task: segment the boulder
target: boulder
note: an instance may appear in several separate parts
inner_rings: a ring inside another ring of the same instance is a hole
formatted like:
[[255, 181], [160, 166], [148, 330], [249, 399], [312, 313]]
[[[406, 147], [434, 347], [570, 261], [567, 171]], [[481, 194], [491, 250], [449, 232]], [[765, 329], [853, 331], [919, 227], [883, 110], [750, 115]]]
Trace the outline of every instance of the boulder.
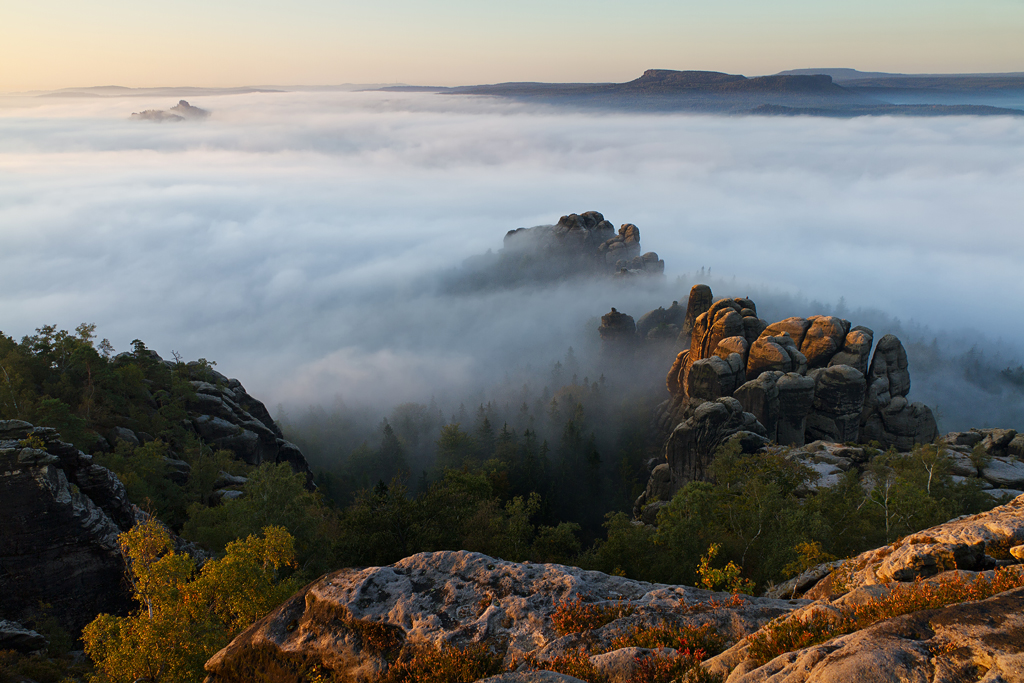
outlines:
[[991, 458], [986, 465], [982, 468], [980, 476], [987, 481], [997, 487], [1012, 489], [1024, 489], [1024, 462], [1014, 459], [996, 456]]
[[873, 331], [869, 328], [862, 326], [858, 326], [849, 331], [846, 335], [842, 348], [829, 361], [829, 365], [848, 365], [855, 368], [863, 374], [867, 375], [869, 357], [873, 341]]
[[771, 372], [776, 371], [785, 373], [794, 372], [805, 375], [807, 368], [807, 360], [799, 350], [793, 339], [784, 333], [780, 336], [767, 336], [767, 329], [750, 347], [747, 364], [747, 379], [754, 379], [764, 372]]
[[113, 427], [108, 434], [108, 440], [112, 447], [116, 447], [118, 441], [122, 441], [127, 443], [132, 446], [141, 446], [141, 442], [133, 430], [122, 427]]
[[995, 456], [1003, 456], [1007, 455], [1008, 448], [1018, 433], [1012, 429], [984, 429], [985, 436], [981, 442], [982, 446], [988, 454]]
[[713, 355], [726, 359], [732, 354], [736, 354], [740, 355], [742, 368], [746, 367], [750, 345], [744, 336], [734, 336], [721, 340], [718, 345], [713, 351]]
[[666, 457], [671, 469], [673, 494], [689, 481], [706, 481], [708, 477], [708, 468], [713, 460], [715, 452], [728, 438], [739, 432], [751, 432], [767, 439], [766, 431], [753, 415], [744, 411], [740, 402], [731, 397], [724, 397], [713, 401], [706, 402], [697, 407], [692, 417], [674, 429], [666, 445]]
[[217, 478], [214, 482], [213, 487], [215, 489], [221, 489], [233, 486], [242, 486], [248, 482], [248, 477], [232, 475], [224, 471], [220, 471]]
[[879, 340], [872, 358], [867, 379], [867, 386], [861, 418], [860, 439], [864, 442], [878, 441], [882, 448], [895, 447], [901, 450], [909, 450], [916, 444], [929, 443], [938, 437], [937, 424], [931, 409], [920, 403], [911, 403], [905, 398], [910, 390], [910, 377], [906, 352], [900, 340], [892, 334], [886, 334]]
[[637, 341], [636, 325], [632, 317], [618, 311], [613, 307], [609, 313], [602, 316], [599, 331], [603, 349], [612, 353], [618, 353], [625, 349], [632, 348]]
[[685, 380], [693, 363], [711, 356], [721, 341], [729, 337], [742, 336], [743, 332], [742, 317], [739, 312], [742, 308], [732, 299], [723, 299], [714, 303], [708, 311], [697, 317], [693, 331], [687, 361], [690, 366], [684, 366], [683, 375], [684, 381], [682, 386], [686, 386]]
[[899, 339], [891, 334], [886, 334], [879, 340], [872, 358], [869, 373], [869, 382], [873, 383], [885, 379], [886, 392], [890, 397], [905, 396], [910, 392], [910, 378], [907, 355], [905, 349]]
[[866, 384], [864, 375], [854, 368], [844, 365], [837, 365], [810, 371], [808, 375], [815, 382], [813, 403], [806, 422], [807, 438], [814, 440], [826, 440], [839, 443], [857, 442]]
[[792, 340], [798, 349], [801, 347], [805, 336], [811, 325], [810, 321], [804, 318], [796, 317], [791, 317], [768, 325], [761, 335], [761, 337], [777, 337], [785, 334]]
[[686, 392], [689, 397], [706, 400], [714, 400], [723, 396], [730, 396], [745, 380], [742, 358], [737, 352], [726, 357], [714, 356], [702, 359], [692, 364], [686, 380]]
[[811, 316], [807, 320], [810, 324], [798, 349], [806, 357], [809, 369], [825, 367], [842, 348], [850, 328], [850, 321], [830, 316]]
[[191, 466], [185, 461], [164, 456], [163, 460], [166, 466], [166, 470], [165, 477], [180, 486], [186, 485], [191, 473]]
[[[606, 625], [587, 631], [585, 642], [604, 670], [614, 675], [626, 668], [625, 655], [612, 656], [612, 640], [630, 627], [652, 628], [660, 624], [698, 626], [707, 624], [728, 642], [736, 642], [772, 619], [808, 603], [801, 601], [788, 601], [744, 596], [736, 607], [712, 607], [710, 600], [731, 601], [732, 596], [688, 587], [646, 583], [572, 567], [549, 564], [517, 564], [462, 550], [416, 554], [389, 566], [339, 570], [314, 581], [239, 636], [206, 663], [209, 683], [294, 682], [304, 681], [302, 671], [316, 665], [340, 680], [355, 680], [362, 675], [378, 675], [391, 661], [416, 647], [447, 645], [460, 649], [475, 643], [489, 644], [504, 655], [503, 668], [510, 669], [529, 658], [542, 662], [568, 653], [583, 643], [580, 633], [563, 636], [555, 630], [552, 617], [557, 607], [578, 599], [597, 607], [630, 606], [623, 614]], [[373, 647], [360, 636], [372, 632], [389, 647]], [[540, 678], [514, 678], [498, 680], [556, 680], [546, 675]]]
[[30, 653], [44, 649], [48, 644], [47, 639], [36, 631], [29, 629], [18, 623], [0, 618], [0, 651], [7, 650], [12, 650], [23, 653]]
[[677, 334], [685, 319], [685, 309], [678, 305], [678, 301], [673, 301], [671, 306], [667, 309], [661, 307], [643, 314], [636, 322], [636, 331], [641, 339], [646, 339], [652, 331], [659, 327], [674, 327]]
[[646, 489], [647, 497], [647, 502], [662, 501], [667, 501], [671, 499], [673, 493], [672, 488], [671, 469], [668, 463], [661, 463], [652, 470]]
[[860, 441], [867, 443], [877, 440], [884, 448], [893, 447], [902, 451], [910, 451], [915, 445], [932, 443], [938, 437], [938, 428], [934, 415], [929, 407], [919, 402], [910, 403], [903, 397], [896, 397], [883, 407], [877, 409], [864, 420], [863, 415], [860, 431]]

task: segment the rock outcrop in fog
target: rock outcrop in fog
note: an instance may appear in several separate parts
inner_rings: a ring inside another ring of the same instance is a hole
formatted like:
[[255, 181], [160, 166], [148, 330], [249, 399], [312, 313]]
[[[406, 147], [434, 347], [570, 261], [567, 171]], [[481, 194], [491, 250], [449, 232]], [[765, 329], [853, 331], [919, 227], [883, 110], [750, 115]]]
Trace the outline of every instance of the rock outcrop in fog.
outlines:
[[503, 248], [496, 253], [489, 252], [466, 260], [461, 270], [449, 277], [446, 286], [455, 291], [508, 287], [547, 282], [582, 276], [607, 276], [626, 277], [663, 274], [665, 265], [655, 252], [642, 253], [639, 227], [630, 223], [622, 224], [618, 231], [598, 211], [562, 216], [556, 224], [509, 230], [503, 239]]
[[746, 298], [713, 300], [709, 286], [694, 285], [685, 311], [675, 301], [669, 309], [659, 308], [642, 316], [639, 323], [615, 309], [603, 317], [599, 331], [605, 351], [612, 354], [649, 349], [652, 353], [673, 340], [679, 351], [665, 379], [671, 397], [656, 410], [655, 423], [664, 436], [665, 474], [651, 475], [652, 486], [637, 500], [634, 512], [639, 518], [644, 505], [670, 499], [686, 482], [707, 480], [711, 462], [717, 449], [735, 442], [743, 452], [753, 453], [771, 444], [800, 447], [807, 443], [872, 443], [884, 449], [910, 450], [916, 444], [931, 443], [939, 435], [934, 415], [928, 406], [907, 400], [911, 385], [907, 354], [899, 338], [887, 333], [873, 347], [874, 331], [834, 316], [791, 317], [771, 324], [758, 316], [755, 302]]
[[163, 122], [167, 121], [176, 122], [187, 120], [201, 120], [210, 116], [211, 112], [201, 108], [190, 105], [186, 100], [179, 100], [178, 104], [172, 107], [168, 110], [146, 110], [131, 114], [130, 118], [138, 120], [146, 120], [150, 121]]

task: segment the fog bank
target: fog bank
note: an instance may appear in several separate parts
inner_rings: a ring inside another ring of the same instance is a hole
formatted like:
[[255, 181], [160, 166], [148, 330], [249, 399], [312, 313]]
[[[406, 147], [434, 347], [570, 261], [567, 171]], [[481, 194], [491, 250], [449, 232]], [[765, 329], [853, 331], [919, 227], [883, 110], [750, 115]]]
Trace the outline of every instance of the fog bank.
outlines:
[[[495, 383], [545, 372], [572, 345], [587, 363], [596, 349], [597, 318], [613, 306], [634, 316], [685, 297], [690, 283], [709, 279], [719, 295], [751, 295], [766, 319], [843, 310], [855, 324], [875, 325], [878, 336], [899, 327], [906, 342], [938, 343], [943, 359], [977, 348], [991, 368], [1021, 363], [1024, 319], [1007, 310], [1021, 292], [1019, 264], [1024, 263], [1024, 122], [1007, 118], [854, 119], [593, 115], [529, 109], [513, 103], [432, 94], [360, 93], [265, 93], [189, 99], [212, 114], [208, 120], [171, 123], [129, 120], [131, 111], [168, 108], [174, 100], [138, 98], [93, 101], [7, 102], [0, 113], [0, 330], [17, 338], [49, 322], [69, 329], [86, 320], [122, 351], [137, 337], [162, 354], [211, 359], [269, 405], [348, 404], [386, 411], [400, 401], [459, 400]], [[447, 295], [433, 285], [470, 255], [500, 249], [506, 230], [556, 222], [561, 214], [599, 210], [614, 224], [638, 224], [644, 247], [666, 261], [666, 278], [623, 287], [607, 281]], [[962, 380], [960, 370], [936, 367], [924, 382], [915, 374], [914, 399], [940, 402], [940, 426], [962, 426], [968, 407], [1008, 401]]]

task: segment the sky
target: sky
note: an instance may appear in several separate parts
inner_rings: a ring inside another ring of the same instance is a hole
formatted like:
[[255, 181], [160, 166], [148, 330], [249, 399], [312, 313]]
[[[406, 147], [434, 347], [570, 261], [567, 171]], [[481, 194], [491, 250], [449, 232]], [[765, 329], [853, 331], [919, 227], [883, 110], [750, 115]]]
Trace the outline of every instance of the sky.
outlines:
[[856, 3], [829, 3], [818, 0], [728, 0], [721, 2], [685, 0], [523, 0], [503, 3], [474, 0], [359, 0], [178, 0], [170, 4], [129, 0], [0, 0], [0, 92], [102, 85], [143, 86], [212, 86], [386, 83], [450, 85], [516, 81], [627, 81], [649, 68], [712, 70], [757, 75], [804, 67], [839, 67], [898, 72], [1024, 72], [1024, 0], [866, 0]]
[[[272, 408], [342, 401], [384, 409], [399, 402], [463, 396], [528, 366], [543, 370], [573, 345], [582, 356], [597, 345], [597, 320], [613, 306], [634, 316], [684, 298], [705, 267], [718, 296], [751, 296], [766, 320], [834, 311], [841, 301], [852, 323], [941, 343], [959, 354], [973, 345], [1009, 366], [1024, 362], [1024, 321], [1012, 306], [1021, 298], [1020, 263], [1024, 262], [1024, 123], [1017, 117], [870, 117], [854, 118], [652, 115], [565, 112], [486, 98], [417, 93], [291, 92], [191, 98], [191, 104], [211, 110], [210, 119], [172, 123], [131, 120], [130, 112], [170, 106], [175, 98], [20, 98], [0, 110], [0, 331], [17, 339], [48, 323], [67, 330], [88, 321], [121, 352], [137, 337], [165, 357], [208, 358]], [[599, 210], [614, 224], [639, 225], [643, 250], [657, 252], [666, 261], [666, 278], [624, 288], [608, 282], [448, 295], [439, 284], [469, 256], [499, 250], [507, 230], [556, 222], [562, 214]], [[961, 378], [946, 392], [968, 397]]]

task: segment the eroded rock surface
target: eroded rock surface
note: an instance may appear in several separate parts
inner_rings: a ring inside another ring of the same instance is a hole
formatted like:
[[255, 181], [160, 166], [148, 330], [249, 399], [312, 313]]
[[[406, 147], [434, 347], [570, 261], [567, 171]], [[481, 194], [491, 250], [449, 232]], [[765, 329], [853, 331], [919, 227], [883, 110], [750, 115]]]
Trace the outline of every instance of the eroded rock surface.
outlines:
[[847, 589], [896, 581], [908, 582], [920, 577], [928, 577], [950, 570], [983, 570], [993, 568], [998, 560], [1008, 558], [1008, 549], [1024, 543], [1024, 495], [989, 511], [956, 519], [910, 535], [893, 544], [863, 553], [851, 559], [841, 575], [834, 572], [805, 594], [814, 598], [824, 597], [834, 591], [838, 582]]
[[[738, 606], [713, 608], [711, 600], [728, 601], [732, 596], [686, 587], [646, 583], [560, 565], [518, 564], [464, 551], [417, 554], [387, 567], [341, 570], [320, 578], [234, 640], [206, 664], [210, 683], [265, 681], [300, 681], [298, 670], [314, 663], [349, 680], [371, 680], [386, 667], [387, 657], [406, 647], [425, 645], [485, 643], [502, 655], [507, 669], [531, 656], [543, 661], [583, 645], [580, 634], [560, 635], [554, 628], [551, 618], [558, 603], [578, 598], [604, 606], [629, 604], [634, 611], [587, 634], [588, 652], [610, 647], [611, 640], [632, 624], [652, 625], [666, 621], [694, 626], [709, 623], [729, 642], [735, 642], [770, 620], [806, 603], [802, 602], [744, 597]], [[392, 644], [390, 652], [370, 646], [370, 632]], [[608, 671], [616, 668], [614, 658], [605, 658]], [[545, 678], [501, 678], [497, 680], [550, 680]]]
[[[727, 677], [727, 683], [759, 683], [769, 681], [785, 681], [795, 683], [844, 683], [854, 681], [870, 681], [880, 683], [933, 683], [937, 681], [1024, 681], [1024, 588], [1017, 588], [980, 601], [963, 603], [905, 614], [812, 647], [782, 655], [755, 669], [743, 661]], [[723, 655], [707, 663], [708, 669], [722, 671], [729, 658]]]

